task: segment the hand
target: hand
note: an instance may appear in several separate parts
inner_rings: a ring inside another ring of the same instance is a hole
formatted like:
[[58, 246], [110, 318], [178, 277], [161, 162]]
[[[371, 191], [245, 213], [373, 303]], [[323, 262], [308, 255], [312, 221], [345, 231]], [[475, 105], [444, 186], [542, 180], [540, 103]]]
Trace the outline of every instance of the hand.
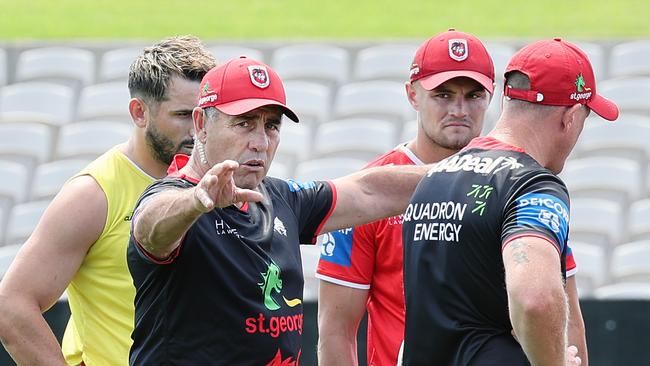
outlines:
[[256, 191], [247, 189], [243, 189], [236, 187], [233, 177], [233, 173], [240, 166], [237, 162], [230, 160], [227, 160], [215, 165], [203, 176], [198, 184], [194, 189], [194, 196], [196, 200], [196, 208], [202, 212], [208, 212], [217, 207], [225, 207], [235, 203], [248, 201], [253, 202], [261, 201], [263, 198], [262, 194]]
[[570, 345], [567, 349], [567, 356], [566, 365], [569, 366], [580, 366], [582, 362], [580, 357], [577, 356], [578, 350], [576, 346]]

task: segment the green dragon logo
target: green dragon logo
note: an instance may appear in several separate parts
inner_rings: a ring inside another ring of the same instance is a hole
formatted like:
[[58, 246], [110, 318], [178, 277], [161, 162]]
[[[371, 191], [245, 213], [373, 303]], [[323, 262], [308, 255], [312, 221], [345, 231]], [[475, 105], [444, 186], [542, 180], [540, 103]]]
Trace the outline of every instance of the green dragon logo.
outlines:
[[586, 85], [582, 74], [579, 74], [576, 79], [575, 83], [577, 90], [577, 92], [583, 92], [585, 85]]
[[272, 298], [272, 294], [275, 290], [275, 292], [280, 293], [282, 286], [282, 281], [280, 277], [280, 270], [279, 266], [272, 261], [268, 266], [266, 273], [261, 274], [263, 281], [264, 282], [258, 283], [260, 287], [264, 296], [264, 304], [267, 309], [272, 310], [276, 310], [280, 308], [280, 305]]

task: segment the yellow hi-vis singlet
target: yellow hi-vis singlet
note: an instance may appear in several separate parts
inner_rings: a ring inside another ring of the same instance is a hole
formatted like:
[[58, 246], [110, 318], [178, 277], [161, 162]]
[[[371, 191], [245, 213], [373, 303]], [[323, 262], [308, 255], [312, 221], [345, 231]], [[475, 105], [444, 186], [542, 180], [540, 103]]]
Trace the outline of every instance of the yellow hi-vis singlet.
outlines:
[[94, 178], [106, 195], [108, 206], [105, 226], [98, 240], [92, 245], [67, 289], [71, 316], [66, 328], [62, 344], [62, 351], [69, 365], [78, 365], [82, 360], [87, 366], [104, 365], [128, 365], [129, 352], [132, 342], [131, 335], [134, 324], [134, 303], [135, 289], [127, 266], [126, 251], [129, 240], [131, 217], [136, 201], [147, 186], [153, 183], [154, 179], [142, 171], [121, 152], [115, 147], [98, 158], [75, 176], [88, 175]]

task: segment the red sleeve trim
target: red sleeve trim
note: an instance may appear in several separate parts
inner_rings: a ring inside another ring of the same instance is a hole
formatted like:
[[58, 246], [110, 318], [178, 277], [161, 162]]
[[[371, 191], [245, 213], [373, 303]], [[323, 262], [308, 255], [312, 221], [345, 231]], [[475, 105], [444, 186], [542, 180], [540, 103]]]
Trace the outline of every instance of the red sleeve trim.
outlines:
[[519, 238], [526, 237], [534, 237], [542, 239], [552, 244], [560, 256], [561, 256], [561, 252], [556, 242], [543, 235], [528, 233], [523, 233], [521, 234], [517, 234], [510, 237], [505, 241], [503, 243], [501, 249], [502, 253], [506, 246], [514, 240]]
[[312, 238], [311, 244], [316, 244], [317, 237], [320, 233], [322, 229], [325, 224], [329, 219], [335, 208], [337, 201], [337, 191], [335, 185], [329, 180], [325, 182], [330, 186], [330, 187], [332, 191], [332, 201], [331, 206], [328, 212], [321, 222], [318, 226], [314, 234], [316, 235]]
[[139, 242], [134, 236], [134, 240], [140, 252], [143, 253], [148, 260], [155, 264], [162, 265], [170, 264], [174, 262], [174, 261], [178, 256], [185, 239], [185, 234], [181, 239], [179, 246], [174, 249], [166, 258], [161, 259], [157, 258], [147, 251]]

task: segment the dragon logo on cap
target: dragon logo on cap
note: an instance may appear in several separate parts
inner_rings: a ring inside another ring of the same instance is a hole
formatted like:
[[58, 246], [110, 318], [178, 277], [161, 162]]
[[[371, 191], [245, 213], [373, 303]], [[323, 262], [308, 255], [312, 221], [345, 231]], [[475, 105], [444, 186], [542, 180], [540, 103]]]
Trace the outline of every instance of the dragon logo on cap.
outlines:
[[261, 65], [252, 65], [248, 67], [249, 75], [252, 83], [256, 86], [260, 88], [264, 88], [268, 87], [270, 83], [270, 79], [266, 67]]
[[466, 39], [450, 39], [448, 42], [448, 49], [450, 58], [457, 61], [462, 61], [468, 58], [468, 47]]

